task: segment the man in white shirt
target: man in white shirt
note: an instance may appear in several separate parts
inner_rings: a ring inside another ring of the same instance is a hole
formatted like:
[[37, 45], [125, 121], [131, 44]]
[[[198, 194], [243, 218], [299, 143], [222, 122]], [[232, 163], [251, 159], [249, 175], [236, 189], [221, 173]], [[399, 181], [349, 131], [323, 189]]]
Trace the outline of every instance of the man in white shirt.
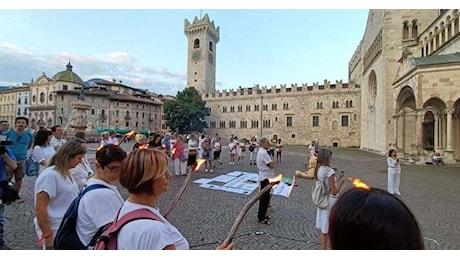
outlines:
[[53, 135], [50, 141], [50, 145], [57, 151], [59, 147], [61, 147], [66, 141], [63, 137], [63, 131], [62, 126], [58, 125], [56, 125], [51, 128], [51, 130]]
[[[266, 137], [262, 137], [260, 140], [260, 146], [258, 151], [256, 160], [259, 171], [259, 177], [260, 189], [262, 190], [265, 186], [269, 185], [269, 178], [273, 178], [275, 175], [274, 169], [275, 167], [275, 163], [272, 159], [267, 150], [270, 148], [270, 140]], [[270, 217], [267, 216], [267, 212], [270, 201], [270, 197], [271, 189], [261, 196], [259, 203], [258, 218], [259, 223], [270, 225], [269, 221]]]

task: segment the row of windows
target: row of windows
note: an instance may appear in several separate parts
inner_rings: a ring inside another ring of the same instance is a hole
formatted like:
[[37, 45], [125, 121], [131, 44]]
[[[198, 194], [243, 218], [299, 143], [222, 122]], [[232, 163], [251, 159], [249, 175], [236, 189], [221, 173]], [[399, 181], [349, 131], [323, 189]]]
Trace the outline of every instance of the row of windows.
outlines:
[[[227, 106], [223, 106], [222, 109], [222, 113], [228, 113], [226, 112], [234, 113], [235, 111], [235, 106], [230, 106], [229, 110], [228, 111]], [[347, 100], [345, 103], [345, 107], [348, 108], [354, 107], [353, 106], [352, 100]], [[316, 103], [316, 108], [319, 109], [323, 109], [323, 102], [320, 101]], [[339, 101], [333, 101], [332, 104], [332, 108], [339, 108]], [[255, 103], [253, 111], [260, 111], [260, 105]], [[268, 111], [269, 109], [269, 105], [265, 103], [262, 107], [263, 111]], [[283, 110], [289, 110], [289, 104], [284, 102], [283, 106]], [[237, 112], [243, 112], [243, 106], [238, 104], [237, 108]], [[251, 105], [246, 105], [245, 110], [245, 112], [251, 112]], [[271, 104], [271, 110], [277, 110], [277, 104]], [[209, 108], [209, 112], [211, 113], [211, 108]]]
[[25, 115], [23, 116], [27, 116], [28, 110], [29, 109], [25, 108], [22, 115], [21, 112], [21, 108], [18, 108], [17, 113], [18, 116]]
[[[214, 121], [210, 121], [210, 128], [226, 128], [226, 121], [219, 121], [218, 124]], [[342, 127], [346, 127], [350, 125], [350, 122], [349, 115], [341, 115], [341, 125]], [[320, 125], [320, 117], [315, 115], [316, 116], [312, 116], [312, 124], [311, 126], [315, 127], [319, 127]], [[269, 128], [273, 127], [271, 120], [267, 119], [263, 120], [262, 121], [262, 128]], [[286, 119], [286, 127], [293, 127], [293, 120], [292, 116], [287, 116]], [[251, 120], [250, 123], [250, 128], [259, 128], [259, 120]], [[248, 128], [248, 121], [246, 120], [240, 120], [239, 124], [239, 128]], [[228, 123], [228, 128], [236, 128], [237, 124], [238, 123], [234, 120], [229, 120]]]

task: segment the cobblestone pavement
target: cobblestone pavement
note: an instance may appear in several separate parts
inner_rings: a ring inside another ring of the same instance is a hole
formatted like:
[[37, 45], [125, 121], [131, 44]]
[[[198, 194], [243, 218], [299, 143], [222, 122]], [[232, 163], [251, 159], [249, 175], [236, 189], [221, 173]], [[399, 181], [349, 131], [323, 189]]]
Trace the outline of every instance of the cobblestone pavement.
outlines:
[[[460, 168], [446, 167], [408, 165], [404, 164], [402, 168], [401, 186], [402, 198], [418, 219], [425, 239], [426, 249], [441, 250], [460, 250], [460, 198], [459, 194]], [[228, 151], [224, 150], [222, 154], [223, 164], [215, 169], [214, 173], [204, 173], [203, 169], [195, 173], [184, 194], [169, 218], [170, 222], [177, 227], [188, 240], [192, 250], [214, 249], [227, 236], [236, 217], [245, 204], [256, 192], [249, 195], [244, 195], [201, 188], [191, 181], [200, 178], [210, 178], [236, 170], [257, 173], [257, 167], [249, 164], [249, 156], [244, 157], [244, 162], [233, 165], [228, 164]], [[289, 198], [274, 196], [273, 201], [272, 224], [268, 226], [257, 222], [257, 203], [253, 206], [240, 226], [234, 240], [236, 249], [264, 250], [298, 250], [319, 249], [319, 233], [315, 226], [316, 209], [313, 205], [309, 196], [312, 180], [298, 179]], [[38, 249], [36, 245], [36, 237], [33, 225], [33, 192], [35, 178], [26, 176], [21, 194], [26, 201], [21, 204], [9, 204], [5, 210], [6, 220], [5, 227], [7, 243], [11, 248], [25, 250]], [[371, 186], [386, 189], [387, 178], [386, 173], [386, 162], [384, 157], [356, 149], [333, 149], [333, 166], [345, 170], [346, 176], [360, 178]], [[286, 176], [293, 176], [296, 169], [303, 170], [307, 149], [303, 146], [288, 146], [283, 151], [282, 162], [277, 164], [276, 172], [281, 172]], [[170, 181], [170, 190], [161, 197], [158, 205], [163, 212], [168, 209], [173, 197], [179, 189], [185, 177], [174, 175]], [[129, 151], [133, 143], [127, 143], [122, 146]], [[94, 151], [89, 153], [89, 158], [94, 158]], [[122, 194], [126, 198], [126, 191], [121, 187]], [[169, 168], [173, 172], [173, 164]]]

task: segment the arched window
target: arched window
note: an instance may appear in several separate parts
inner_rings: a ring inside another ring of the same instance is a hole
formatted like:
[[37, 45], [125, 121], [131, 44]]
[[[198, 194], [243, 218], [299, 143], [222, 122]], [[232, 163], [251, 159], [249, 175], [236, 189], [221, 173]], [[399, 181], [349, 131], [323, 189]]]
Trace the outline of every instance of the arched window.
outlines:
[[283, 105], [283, 109], [285, 110], [289, 110], [289, 103], [285, 102]]
[[226, 113], [227, 112], [227, 108], [228, 107], [224, 106], [222, 108], [222, 113]]
[[209, 43], [209, 51], [211, 51], [212, 53], [213, 49], [213, 44], [211, 40]]
[[412, 23], [412, 37], [410, 38], [417, 38], [418, 36], [418, 27], [417, 22], [415, 19]]
[[200, 47], [200, 40], [199, 39], [195, 39], [194, 42], [194, 49], [196, 49]]
[[377, 81], [376, 74], [374, 70], [372, 70], [369, 77], [368, 86], [369, 93], [368, 98], [369, 107], [373, 108], [375, 106], [375, 102], [377, 93]]
[[409, 37], [409, 28], [407, 20], [405, 23], [404, 21], [403, 28], [403, 40], [408, 39]]

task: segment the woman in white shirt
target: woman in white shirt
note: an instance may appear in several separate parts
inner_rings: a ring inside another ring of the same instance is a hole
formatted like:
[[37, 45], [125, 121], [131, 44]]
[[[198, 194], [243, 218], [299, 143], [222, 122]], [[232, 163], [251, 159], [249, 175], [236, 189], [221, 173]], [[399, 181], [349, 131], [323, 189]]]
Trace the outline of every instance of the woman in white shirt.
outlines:
[[329, 224], [329, 217], [331, 210], [337, 199], [339, 195], [339, 192], [344, 182], [343, 171], [337, 179], [336, 177], [336, 170], [330, 166], [331, 156], [332, 158], [332, 152], [328, 149], [321, 149], [318, 154], [318, 158], [317, 165], [314, 172], [315, 179], [316, 179], [323, 183], [327, 191], [328, 195], [328, 204], [326, 208], [321, 208], [317, 207], [316, 220], [316, 226], [320, 231], [320, 248], [323, 250], [327, 249], [328, 240]]
[[38, 244], [42, 245], [44, 249], [54, 249], [54, 237], [59, 227], [65, 213], [67, 209], [73, 200], [79, 193], [78, 186], [71, 176], [69, 170], [77, 165], [85, 155], [86, 151], [79, 143], [73, 141], [69, 141], [59, 148], [59, 152], [52, 157], [47, 168], [39, 175], [35, 182], [35, 213], [34, 224], [39, 240]]
[[34, 140], [34, 147], [31, 154], [32, 160], [39, 163], [39, 169], [38, 174], [40, 174], [48, 165], [51, 158], [55, 153], [55, 149], [50, 145], [50, 141], [52, 136], [52, 132], [48, 130], [39, 130], [36, 134]]
[[[155, 149], [138, 149], [129, 153], [125, 160], [122, 162], [120, 174], [120, 184], [129, 191], [129, 197], [122, 206], [118, 216], [118, 220], [131, 211], [139, 209], [147, 209], [157, 216], [159, 220], [145, 219], [140, 219], [129, 222], [119, 231], [117, 241], [118, 250], [185, 250], [189, 249], [189, 243], [176, 227], [164, 218], [157, 207], [157, 203], [160, 196], [168, 190], [171, 176], [168, 170], [168, 159], [167, 154], [162, 151]], [[233, 243], [227, 244], [225, 240], [217, 249], [233, 249]]]
[[76, 225], [77, 234], [81, 242], [85, 245], [89, 245], [88, 249], [95, 245], [89, 244], [97, 233], [102, 233], [103, 228], [109, 223], [113, 221], [124, 200], [115, 185], [119, 180], [122, 160], [126, 157], [126, 153], [119, 145], [109, 144], [96, 151], [96, 172], [93, 177], [86, 182], [86, 188], [96, 184], [101, 184], [108, 188], [100, 188], [94, 189], [85, 194], [81, 199], [78, 208], [78, 215]]
[[[84, 157], [82, 160], [75, 168], [71, 169], [70, 170], [71, 176], [73, 177], [77, 184], [80, 190], [84, 187], [89, 178], [93, 175], [94, 172], [87, 158], [87, 154], [86, 153]], [[73, 140], [79, 143], [80, 143], [82, 147], [86, 150], [87, 150], [88, 146], [86, 141], [80, 138], [76, 138]]]

